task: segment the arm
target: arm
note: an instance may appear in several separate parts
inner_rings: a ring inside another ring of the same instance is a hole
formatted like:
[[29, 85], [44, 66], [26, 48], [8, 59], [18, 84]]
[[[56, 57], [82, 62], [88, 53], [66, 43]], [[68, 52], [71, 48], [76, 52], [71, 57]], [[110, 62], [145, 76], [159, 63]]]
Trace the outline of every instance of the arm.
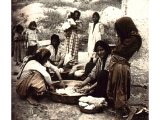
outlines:
[[57, 75], [59, 80], [60, 80], [60, 87], [61, 85], [64, 89], [65, 88], [65, 84], [63, 83], [62, 78], [59, 71], [57, 67], [53, 65], [48, 61], [47, 62], [45, 65], [47, 67], [54, 71], [55, 71], [56, 75]]
[[91, 79], [92, 78], [88, 77], [81, 83], [81, 87], [82, 87], [88, 84], [91, 80]]
[[57, 66], [59, 68], [63, 65], [64, 61], [65, 60], [61, 59]]
[[65, 55], [65, 50], [64, 52], [65, 48], [63, 49], [59, 48], [60, 50], [60, 60], [57, 66], [58, 68], [62, 66], [63, 66]]
[[61, 82], [62, 78], [58, 69], [58, 68], [50, 63], [50, 64], [49, 68], [55, 72], [58, 77], [59, 81], [60, 80]]

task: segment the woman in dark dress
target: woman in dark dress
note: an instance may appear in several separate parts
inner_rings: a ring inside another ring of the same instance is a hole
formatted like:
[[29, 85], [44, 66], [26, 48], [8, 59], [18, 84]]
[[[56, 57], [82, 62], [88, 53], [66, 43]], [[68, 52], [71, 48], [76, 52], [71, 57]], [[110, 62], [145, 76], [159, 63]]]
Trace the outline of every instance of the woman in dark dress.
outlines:
[[128, 114], [129, 110], [129, 108], [127, 104], [127, 102], [130, 97], [130, 84], [131, 80], [130, 71], [130, 63], [128, 62], [131, 57], [132, 57], [134, 53], [140, 49], [142, 42], [141, 36], [139, 35], [138, 30], [136, 27], [136, 26], [130, 17], [122, 17], [115, 22], [115, 31], [116, 31], [119, 38], [119, 40], [115, 48], [114, 50], [113, 48], [111, 59], [109, 66], [109, 77], [107, 94], [110, 102], [113, 103], [113, 107], [117, 109], [122, 111], [123, 115]]
[[[92, 96], [97, 97], [103, 97], [107, 98], [106, 93], [107, 86], [108, 82], [108, 66], [110, 57], [109, 57], [111, 50], [108, 44], [107, 44], [103, 41], [101, 40], [96, 42], [94, 50], [98, 56], [98, 61], [97, 61], [95, 66], [92, 70], [90, 74], [88, 76], [81, 84], [77, 85], [76, 86], [81, 88], [86, 92], [88, 92], [92, 90], [93, 90]], [[84, 86], [88, 84], [89, 83], [93, 84], [88, 88], [84, 87]], [[85, 88], [83, 89], [82, 87], [83, 87]]]

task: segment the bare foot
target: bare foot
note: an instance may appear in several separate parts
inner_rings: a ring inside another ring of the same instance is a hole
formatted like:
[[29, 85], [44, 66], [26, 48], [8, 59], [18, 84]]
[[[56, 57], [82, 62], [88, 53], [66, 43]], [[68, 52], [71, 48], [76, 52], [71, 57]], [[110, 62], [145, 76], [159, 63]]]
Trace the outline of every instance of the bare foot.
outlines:
[[38, 106], [39, 104], [34, 98], [30, 96], [30, 97], [27, 98], [27, 101], [32, 105]]

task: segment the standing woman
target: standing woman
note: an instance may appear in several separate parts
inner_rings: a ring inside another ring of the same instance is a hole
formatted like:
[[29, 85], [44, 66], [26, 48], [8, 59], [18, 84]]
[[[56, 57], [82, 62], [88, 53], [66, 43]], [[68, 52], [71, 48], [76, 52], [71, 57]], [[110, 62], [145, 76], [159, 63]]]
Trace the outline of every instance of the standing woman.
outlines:
[[92, 56], [94, 49], [95, 43], [99, 40], [101, 40], [101, 37], [104, 33], [104, 28], [103, 24], [99, 22], [100, 16], [98, 12], [94, 12], [92, 16], [92, 18], [93, 22], [91, 23], [89, 23], [88, 34], [89, 35], [88, 38], [88, 51], [89, 57], [93, 57]]
[[134, 53], [140, 49], [142, 42], [141, 36], [139, 35], [138, 30], [136, 27], [136, 26], [130, 17], [122, 17], [115, 22], [115, 31], [116, 31], [119, 38], [118, 44], [117, 44], [116, 48], [112, 51], [112, 55], [111, 60], [109, 66], [109, 80], [108, 91], [107, 91], [110, 102], [112, 102], [114, 107], [117, 109], [122, 111], [122, 115], [127, 115], [129, 112], [129, 108], [127, 104], [127, 102], [130, 97], [130, 86], [131, 82], [130, 69], [130, 63], [128, 62], [131, 57], [132, 57]]
[[71, 25], [71, 34], [69, 40], [67, 44], [67, 53], [68, 53], [72, 56], [73, 64], [73, 65], [78, 64], [78, 57], [79, 43], [79, 34], [81, 33], [82, 29], [82, 23], [80, 19], [79, 20], [81, 13], [77, 10], [75, 10], [73, 14], [73, 19], [76, 24], [77, 25]]
[[34, 55], [36, 53], [38, 46], [38, 37], [37, 32], [38, 34], [37, 25], [35, 21], [31, 21], [29, 24], [27, 31], [26, 29], [26, 33], [25, 37], [26, 35], [27, 47], [28, 45], [27, 51], [27, 55]]
[[15, 32], [13, 37], [14, 49], [14, 58], [16, 62], [16, 65], [20, 65], [18, 64], [22, 63], [23, 59], [25, 56], [25, 40], [23, 35], [24, 27], [22, 25], [18, 24], [15, 28]]

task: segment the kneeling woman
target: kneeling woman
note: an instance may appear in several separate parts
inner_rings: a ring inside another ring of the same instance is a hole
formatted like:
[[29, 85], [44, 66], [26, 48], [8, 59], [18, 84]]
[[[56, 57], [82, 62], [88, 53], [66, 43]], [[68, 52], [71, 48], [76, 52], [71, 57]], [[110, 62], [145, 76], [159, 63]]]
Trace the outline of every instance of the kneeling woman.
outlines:
[[[46, 67], [48, 67], [55, 71], [60, 81], [61, 80], [62, 80], [59, 71], [58, 73], [58, 68], [47, 62], [51, 54], [46, 48], [42, 48], [44, 49], [39, 49], [35, 55], [36, 56], [31, 57], [31, 58], [25, 65], [21, 72], [20, 77], [19, 75], [19, 80], [17, 80], [16, 89], [17, 94], [22, 98], [27, 99], [29, 103], [34, 105], [38, 105], [36, 99], [38, 96], [42, 96], [48, 90], [52, 90], [55, 88], [52, 86], [52, 82], [53, 83], [49, 74], [46, 70]], [[64, 83], [61, 81], [62, 85]]]
[[107, 45], [104, 41], [100, 40], [101, 41], [97, 41], [95, 45], [94, 51], [97, 53], [98, 57], [99, 57], [97, 62], [95, 66], [92, 70], [90, 74], [88, 76], [82, 83], [76, 86], [81, 88], [89, 83], [89, 82], [92, 83], [92, 86], [88, 88], [85, 89], [85, 93], [86, 92], [93, 90], [95, 91], [92, 94], [92, 96], [97, 97], [105, 97], [106, 99], [106, 92], [108, 80], [108, 70], [109, 58], [110, 58], [109, 56], [111, 52], [111, 50], [108, 44]]

